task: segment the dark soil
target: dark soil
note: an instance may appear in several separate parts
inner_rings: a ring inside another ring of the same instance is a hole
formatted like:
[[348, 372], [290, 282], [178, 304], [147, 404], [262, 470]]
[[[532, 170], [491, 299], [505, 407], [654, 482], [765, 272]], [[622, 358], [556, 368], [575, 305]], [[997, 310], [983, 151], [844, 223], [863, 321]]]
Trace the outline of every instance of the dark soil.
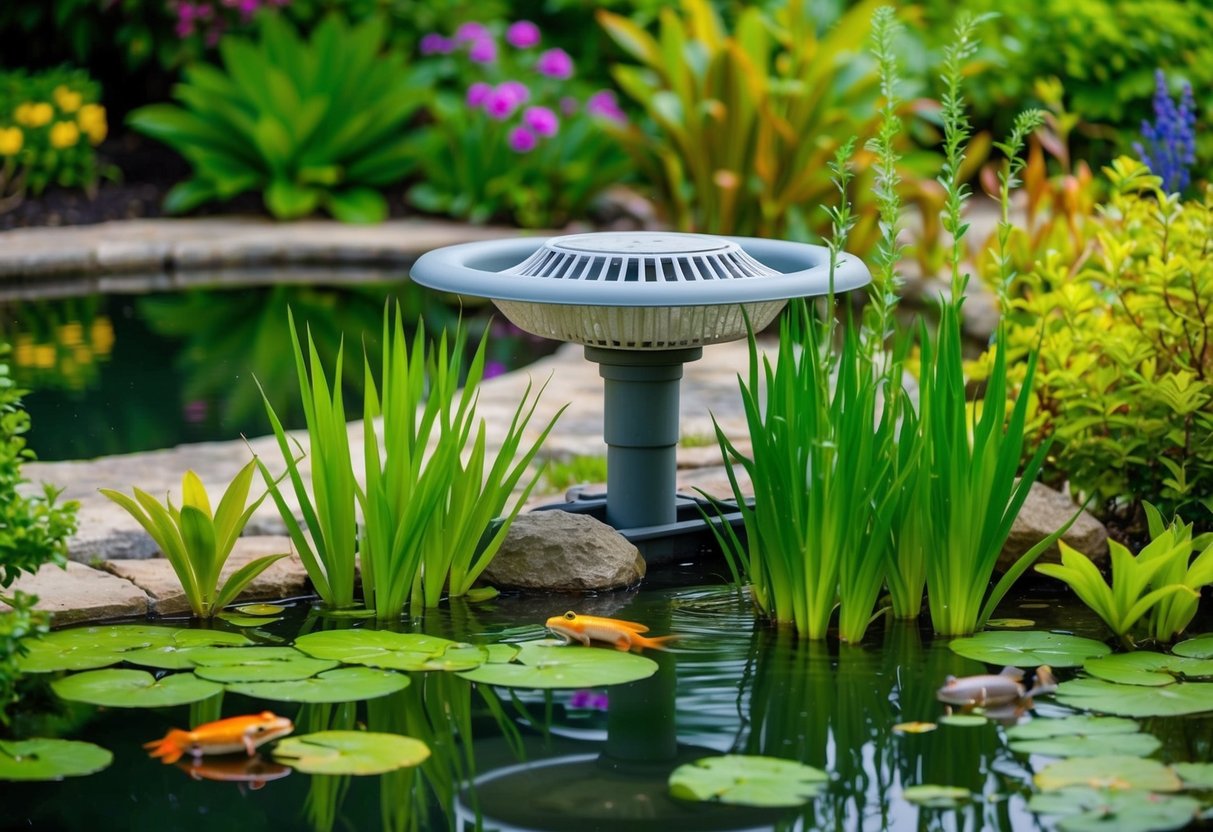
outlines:
[[[0, 214], [0, 231], [16, 228], [94, 224], [114, 220], [165, 217], [162, 207], [164, 197], [173, 186], [190, 176], [189, 164], [167, 146], [135, 133], [123, 131], [105, 141], [98, 149], [99, 166], [110, 173], [99, 182], [95, 193], [91, 195], [79, 189], [49, 188], [39, 196], [28, 195], [16, 208]], [[192, 212], [192, 216], [232, 214], [269, 216], [258, 193], [248, 193], [224, 203], [210, 203]], [[403, 196], [406, 186], [398, 185], [386, 192], [391, 217], [409, 215]]]

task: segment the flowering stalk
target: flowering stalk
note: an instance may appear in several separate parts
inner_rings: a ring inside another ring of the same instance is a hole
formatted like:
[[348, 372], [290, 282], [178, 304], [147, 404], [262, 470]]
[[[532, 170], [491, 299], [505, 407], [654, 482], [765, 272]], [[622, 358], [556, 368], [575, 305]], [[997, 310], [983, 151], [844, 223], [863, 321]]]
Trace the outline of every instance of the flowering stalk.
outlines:
[[1153, 124], [1143, 120], [1141, 131], [1145, 143], [1134, 143], [1134, 149], [1154, 174], [1160, 177], [1167, 193], [1179, 193], [1186, 189], [1191, 182], [1190, 169], [1195, 162], [1195, 126], [1196, 114], [1191, 85], [1185, 83], [1178, 107], [1169, 95], [1163, 70], [1159, 69], [1156, 73], [1156, 88], [1153, 105], [1156, 120]]

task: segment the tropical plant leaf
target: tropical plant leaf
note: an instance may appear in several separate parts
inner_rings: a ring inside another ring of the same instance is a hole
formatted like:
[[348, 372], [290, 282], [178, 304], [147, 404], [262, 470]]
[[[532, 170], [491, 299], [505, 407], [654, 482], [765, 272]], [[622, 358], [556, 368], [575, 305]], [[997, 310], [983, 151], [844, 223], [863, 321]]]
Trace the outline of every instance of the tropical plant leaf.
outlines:
[[680, 766], [671, 773], [669, 779], [670, 795], [685, 800], [757, 807], [793, 807], [802, 805], [815, 797], [829, 781], [829, 775], [823, 771], [792, 760], [750, 755], [725, 755], [704, 758]]

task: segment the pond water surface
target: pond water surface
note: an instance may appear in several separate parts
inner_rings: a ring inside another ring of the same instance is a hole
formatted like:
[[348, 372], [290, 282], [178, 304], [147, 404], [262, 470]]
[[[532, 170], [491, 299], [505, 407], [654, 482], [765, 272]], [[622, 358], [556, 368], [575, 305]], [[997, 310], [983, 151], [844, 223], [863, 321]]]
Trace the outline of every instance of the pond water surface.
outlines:
[[[399, 628], [483, 643], [537, 639], [544, 619], [569, 609], [644, 622], [655, 632], [681, 635], [670, 652], [646, 652], [660, 664], [654, 677], [628, 685], [549, 694], [478, 686], [447, 672], [412, 673], [412, 685], [397, 694], [351, 705], [297, 705], [253, 700], [230, 692], [201, 706], [142, 710], [72, 706], [58, 720], [24, 719], [18, 730], [88, 740], [113, 751], [115, 763], [100, 773], [56, 783], [0, 784], [5, 829], [167, 830], [556, 830], [893, 829], [1052, 829], [1026, 809], [1033, 773], [1052, 759], [1012, 753], [999, 723], [966, 728], [942, 724], [929, 734], [895, 733], [898, 723], [937, 721], [945, 711], [934, 695], [947, 676], [987, 672], [983, 664], [957, 655], [914, 623], [877, 624], [863, 646], [803, 642], [756, 621], [746, 595], [724, 585], [704, 584], [704, 570], [671, 568], [655, 574], [642, 591], [588, 597], [504, 596], [479, 604], [451, 603]], [[366, 778], [306, 775], [263, 762], [264, 785], [191, 779], [188, 763], [170, 767], [148, 757], [141, 744], [197, 720], [257, 712], [268, 708], [296, 720], [296, 732], [353, 726], [420, 737], [434, 750], [423, 766]], [[667, 777], [678, 763], [722, 753], [758, 754], [798, 760], [830, 772], [832, 783], [802, 810], [762, 810], [678, 802], [667, 796]], [[1196, 717], [1143, 720], [1143, 728], [1163, 741], [1155, 756], [1168, 762], [1209, 760], [1213, 743], [1213, 720]], [[999, 614], [1035, 620], [1036, 626], [1102, 638], [1101, 626], [1083, 609], [1036, 593], [1004, 604]], [[282, 621], [245, 633], [261, 643], [286, 644], [302, 631], [375, 626], [372, 622], [320, 618], [304, 599]], [[923, 809], [902, 799], [902, 789], [915, 784], [954, 785], [971, 789], [976, 798], [956, 809]], [[1054, 717], [1070, 712], [1043, 696], [1034, 713]]]

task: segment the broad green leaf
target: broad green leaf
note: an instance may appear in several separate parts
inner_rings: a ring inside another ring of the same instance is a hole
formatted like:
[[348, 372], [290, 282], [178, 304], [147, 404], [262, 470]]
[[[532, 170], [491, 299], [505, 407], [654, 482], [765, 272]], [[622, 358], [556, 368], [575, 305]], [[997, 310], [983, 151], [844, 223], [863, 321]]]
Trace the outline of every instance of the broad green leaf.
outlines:
[[329, 193], [325, 201], [326, 206], [334, 218], [342, 222], [360, 224], [373, 224], [381, 222], [388, 217], [388, 206], [385, 198], [377, 191], [370, 188], [351, 188], [346, 190]]
[[420, 740], [395, 734], [377, 733], [362, 731], [324, 731], [284, 739], [275, 746], [274, 758], [300, 771], [312, 774], [343, 775], [374, 775], [420, 764], [430, 757], [430, 749]]
[[1178, 656], [1201, 659], [1213, 659], [1213, 633], [1209, 633], [1186, 640], [1175, 645], [1172, 652]]
[[1171, 768], [1180, 776], [1185, 789], [1213, 790], [1213, 763], [1204, 762], [1202, 763], [1174, 763]]
[[605, 648], [557, 645], [547, 641], [520, 644], [514, 660], [508, 663], [490, 663], [459, 674], [463, 678], [479, 683], [509, 687], [544, 689], [584, 688], [627, 683], [648, 677], [657, 671], [657, 664], [650, 659], [626, 652]]
[[[290, 648], [265, 647], [211, 651], [200, 661], [196, 658], [197, 667], [194, 672], [198, 677], [221, 683], [247, 683], [292, 681], [306, 679], [337, 667], [339, 662], [308, 657]], [[237, 657], [223, 654], [239, 654]]]
[[955, 727], [980, 727], [991, 723], [987, 717], [975, 714], [949, 714], [939, 718], [939, 724]]
[[1162, 830], [1182, 829], [1190, 824], [1200, 808], [1200, 803], [1192, 798], [1180, 795], [1158, 794], [1136, 789], [1126, 790], [1097, 789], [1086, 786], [1071, 786], [1059, 790], [1034, 794], [1028, 804], [1028, 808], [1035, 813], [1062, 816], [1057, 828], [1068, 832], [1155, 832]]
[[794, 807], [802, 805], [816, 796], [829, 780], [829, 775], [822, 771], [792, 760], [750, 755], [724, 755], [704, 758], [679, 766], [669, 776], [670, 796], [684, 800], [756, 807]]
[[174, 635], [180, 631], [174, 628], [139, 625], [104, 625], [58, 630], [27, 642], [28, 653], [17, 661], [22, 673], [52, 672], [63, 670], [85, 670], [99, 668], [122, 662], [127, 652], [157, 647], [176, 646]]
[[1124, 755], [1106, 755], [1063, 760], [1050, 764], [1035, 775], [1034, 782], [1041, 790], [1050, 791], [1073, 786], [1085, 786], [1098, 789], [1105, 788], [1120, 790], [1135, 789], [1158, 792], [1171, 792], [1181, 790], [1181, 781], [1173, 770], [1156, 760]]
[[1191, 679], [1213, 677], [1213, 661], [1173, 656], [1147, 651], [1136, 651], [1087, 660], [1083, 666], [1084, 670], [1094, 676], [1108, 681], [1129, 684], [1158, 686], [1171, 684], [1182, 678]]
[[112, 754], [108, 750], [88, 742], [38, 738], [19, 741], [0, 740], [0, 781], [48, 781], [59, 780], [65, 777], [88, 775], [108, 767], [112, 761]]
[[328, 703], [359, 701], [388, 695], [407, 687], [410, 681], [408, 677], [400, 673], [363, 667], [350, 667], [326, 671], [314, 677], [299, 680], [274, 682], [246, 682], [230, 683], [226, 685], [227, 690], [254, 698], [291, 702]]
[[54, 681], [51, 687], [63, 699], [110, 707], [133, 708], [160, 707], [197, 702], [222, 692], [223, 686], [198, 678], [190, 673], [175, 673], [159, 679], [142, 670], [108, 669], [79, 673]]
[[1069, 635], [1039, 631], [1019, 631], [1015, 632], [984, 632], [971, 636], [952, 640], [948, 646], [959, 655], [996, 665], [1008, 665], [1026, 668], [1044, 665], [1055, 667], [1070, 667], [1082, 665], [1089, 658], [1106, 655], [1112, 652], [1108, 646], [1095, 640]]
[[970, 790], [963, 787], [928, 784], [922, 784], [906, 787], [902, 792], [902, 797], [909, 802], [929, 808], [941, 809], [954, 807], [973, 798]]
[[1162, 686], [1122, 685], [1100, 679], [1078, 679], [1060, 684], [1055, 697], [1059, 703], [1086, 710], [1129, 717], [1176, 716], [1213, 711], [1213, 683], [1183, 682]]
[[285, 611], [286, 607], [278, 604], [259, 603], [255, 604], [247, 604], [232, 608], [231, 611], [241, 615], [252, 616], [276, 616]]
[[359, 629], [312, 633], [296, 639], [295, 648], [318, 658], [334, 659], [347, 664], [358, 664], [381, 668], [411, 671], [436, 670], [466, 670], [474, 668], [487, 660], [487, 655], [482, 648], [424, 634], [366, 630]]

